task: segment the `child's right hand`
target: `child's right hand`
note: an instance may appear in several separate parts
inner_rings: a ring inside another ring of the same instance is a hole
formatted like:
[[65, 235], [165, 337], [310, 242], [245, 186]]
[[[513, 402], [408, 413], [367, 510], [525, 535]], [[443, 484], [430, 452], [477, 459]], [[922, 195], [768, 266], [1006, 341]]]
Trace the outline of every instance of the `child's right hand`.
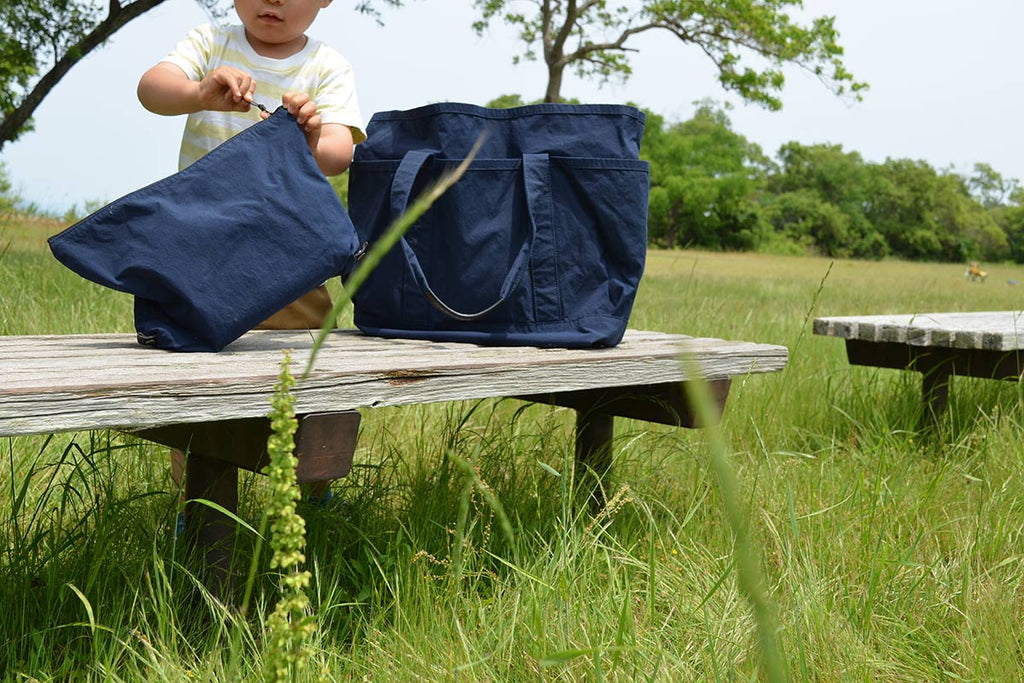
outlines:
[[199, 97], [203, 109], [218, 111], [235, 111], [244, 112], [249, 110], [252, 102], [256, 83], [251, 75], [237, 68], [228, 66], [220, 66], [205, 76], [199, 84]]

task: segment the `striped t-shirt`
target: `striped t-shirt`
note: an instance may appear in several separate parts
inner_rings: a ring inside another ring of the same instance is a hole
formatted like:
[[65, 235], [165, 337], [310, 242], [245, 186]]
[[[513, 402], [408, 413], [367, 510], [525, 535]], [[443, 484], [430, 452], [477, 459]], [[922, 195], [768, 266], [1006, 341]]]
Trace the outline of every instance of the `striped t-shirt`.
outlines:
[[[216, 68], [223, 65], [235, 67], [252, 75], [256, 82], [253, 103], [261, 103], [271, 111], [280, 106], [283, 93], [288, 90], [307, 93], [316, 104], [323, 123], [335, 123], [350, 126], [355, 143], [365, 140], [364, 123], [359, 111], [351, 65], [339, 53], [320, 41], [310, 38], [304, 48], [294, 55], [284, 59], [269, 58], [256, 54], [246, 39], [243, 25], [217, 26], [205, 24], [191, 31], [164, 60], [181, 68], [190, 80], [199, 81]], [[261, 120], [259, 110], [254, 106], [247, 112], [201, 111], [188, 115], [179, 156], [179, 170], [183, 169], [235, 134]]]

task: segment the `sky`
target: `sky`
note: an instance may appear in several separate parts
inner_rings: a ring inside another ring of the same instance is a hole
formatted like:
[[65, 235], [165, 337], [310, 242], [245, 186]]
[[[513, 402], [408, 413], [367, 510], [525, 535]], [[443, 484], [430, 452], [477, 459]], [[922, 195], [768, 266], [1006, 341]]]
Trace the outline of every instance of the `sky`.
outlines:
[[[703, 53], [668, 34], [643, 33], [636, 41], [631, 78], [603, 86], [568, 75], [561, 94], [590, 103], [634, 103], [676, 122], [690, 118], [696, 101], [708, 98], [734, 105], [729, 114], [734, 129], [773, 157], [784, 142], [837, 144], [873, 163], [890, 158], [923, 160], [938, 169], [970, 174], [976, 162], [988, 163], [1005, 177], [1024, 181], [1024, 42], [1018, 37], [1024, 22], [1024, 1], [1012, 0], [804, 0], [806, 16], [835, 15], [848, 70], [871, 86], [861, 102], [838, 98], [815, 78], [798, 68], [788, 68], [782, 111], [774, 113], [746, 103], [719, 87], [713, 65]], [[124, 27], [111, 41], [76, 65], [35, 111], [35, 130], [3, 148], [0, 158], [18, 195], [49, 212], [108, 202], [173, 173], [185, 117], [163, 117], [144, 111], [134, 95], [139, 76], [164, 56], [194, 26], [210, 19], [192, 0], [170, 0]], [[511, 29], [497, 23], [481, 38], [470, 28], [476, 16], [471, 0], [409, 0], [405, 9], [384, 11], [384, 27], [353, 11], [355, 0], [335, 0], [317, 19], [308, 33], [335, 47], [353, 64], [362, 112], [368, 121], [373, 112], [417, 107], [431, 102], [454, 101], [483, 104], [503, 94], [515, 93], [530, 101], [542, 97], [546, 81], [542, 63], [511, 63], [521, 46]]]

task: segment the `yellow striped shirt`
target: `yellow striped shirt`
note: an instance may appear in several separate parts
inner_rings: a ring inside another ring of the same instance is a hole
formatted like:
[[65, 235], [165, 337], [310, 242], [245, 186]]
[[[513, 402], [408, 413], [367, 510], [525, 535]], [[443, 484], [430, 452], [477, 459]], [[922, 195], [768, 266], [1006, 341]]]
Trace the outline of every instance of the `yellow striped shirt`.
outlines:
[[[256, 82], [254, 102], [261, 103], [271, 111], [280, 106], [283, 93], [287, 90], [306, 92], [315, 103], [324, 123], [336, 123], [350, 126], [355, 143], [365, 140], [364, 124], [358, 105], [351, 66], [339, 53], [320, 41], [309, 38], [305, 47], [296, 54], [284, 59], [267, 58], [257, 54], [246, 40], [243, 25], [217, 26], [206, 24], [192, 30], [163, 61], [171, 63], [182, 69], [189, 79], [198, 81], [218, 67], [224, 65], [235, 67], [252, 75]], [[179, 156], [179, 170], [183, 169], [232, 136], [260, 120], [259, 110], [255, 106], [248, 112], [201, 111], [188, 115]]]

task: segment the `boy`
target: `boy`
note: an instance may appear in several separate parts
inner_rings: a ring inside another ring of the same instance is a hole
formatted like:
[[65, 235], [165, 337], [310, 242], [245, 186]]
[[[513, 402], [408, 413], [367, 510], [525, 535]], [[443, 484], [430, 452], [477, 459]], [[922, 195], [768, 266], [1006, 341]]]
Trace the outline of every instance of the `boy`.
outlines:
[[[179, 170], [257, 120], [252, 109], [259, 86], [259, 103], [273, 110], [279, 100], [302, 126], [312, 153], [324, 175], [336, 175], [345, 171], [351, 162], [353, 144], [365, 140], [349, 64], [339, 53], [304, 34], [322, 8], [328, 6], [332, 0], [235, 0], [235, 9], [243, 25], [216, 27], [207, 24], [196, 29], [167, 57], [142, 75], [138, 88], [139, 101], [149, 110], [162, 115], [188, 114], [179, 160]], [[258, 116], [266, 119], [270, 113], [261, 111]]]
[[[321, 171], [328, 176], [344, 173], [351, 163], [354, 144], [365, 139], [350, 65], [338, 52], [305, 34], [319, 13], [332, 0], [235, 0], [234, 7], [242, 25], [220, 26], [203, 25], [193, 30], [170, 54], [140, 77], [137, 96], [145, 108], [160, 115], [188, 115], [179, 156], [179, 171], [237, 133], [269, 115], [279, 101], [302, 127], [309, 147]], [[325, 286], [319, 287], [270, 317], [258, 327], [265, 329], [292, 329], [319, 328], [332, 305]], [[172, 452], [172, 475], [180, 486], [185, 455], [176, 450]], [[330, 497], [327, 481], [313, 486], [313, 499], [324, 501]]]

